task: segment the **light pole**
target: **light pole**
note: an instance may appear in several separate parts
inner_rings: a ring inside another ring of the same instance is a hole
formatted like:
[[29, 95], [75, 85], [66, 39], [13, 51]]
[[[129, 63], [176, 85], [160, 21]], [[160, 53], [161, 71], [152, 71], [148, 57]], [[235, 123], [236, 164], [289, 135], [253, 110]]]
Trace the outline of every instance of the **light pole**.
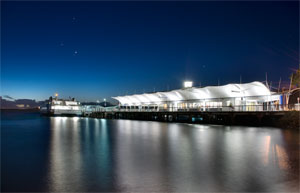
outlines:
[[106, 108], [106, 98], [102, 99], [104, 100], [104, 105]]

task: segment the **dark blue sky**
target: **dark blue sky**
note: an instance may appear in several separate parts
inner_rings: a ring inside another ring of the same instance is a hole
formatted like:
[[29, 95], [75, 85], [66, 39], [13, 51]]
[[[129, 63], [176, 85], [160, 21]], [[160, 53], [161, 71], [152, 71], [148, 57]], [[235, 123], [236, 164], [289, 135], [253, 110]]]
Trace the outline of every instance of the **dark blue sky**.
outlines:
[[281, 78], [286, 81], [292, 70], [299, 66], [299, 5], [298, 1], [290, 2], [137, 2], [81, 2], [2, 2], [1, 13], [1, 57], [1, 77], [2, 95], [8, 95], [17, 98], [45, 99], [57, 92], [63, 97], [73, 96], [82, 101], [94, 101], [112, 96], [145, 92], [156, 91], [179, 88], [185, 79], [193, 80], [195, 85], [210, 85], [223, 84], [239, 81], [241, 74], [243, 83], [257, 80], [261, 81], [265, 80], [265, 72], [268, 72], [268, 78], [275, 83]]

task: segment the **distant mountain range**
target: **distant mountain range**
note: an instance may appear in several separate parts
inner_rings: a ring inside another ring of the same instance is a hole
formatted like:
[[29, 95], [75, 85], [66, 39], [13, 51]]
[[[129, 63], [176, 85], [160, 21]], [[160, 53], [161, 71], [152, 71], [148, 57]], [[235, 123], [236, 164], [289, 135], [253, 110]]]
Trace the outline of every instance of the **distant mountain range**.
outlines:
[[30, 99], [19, 99], [11, 100], [5, 99], [1, 97], [0, 98], [1, 109], [28, 109], [37, 108], [41, 105], [44, 104], [45, 101], [38, 101]]
[[[0, 108], [3, 109], [30, 109], [37, 108], [45, 103], [47, 101], [38, 101], [30, 99], [14, 99], [10, 97], [5, 97], [0, 96]], [[99, 103], [93, 102], [83, 102], [82, 105], [98, 105], [107, 107], [111, 106], [115, 106], [115, 105], [109, 102], [103, 102]]]

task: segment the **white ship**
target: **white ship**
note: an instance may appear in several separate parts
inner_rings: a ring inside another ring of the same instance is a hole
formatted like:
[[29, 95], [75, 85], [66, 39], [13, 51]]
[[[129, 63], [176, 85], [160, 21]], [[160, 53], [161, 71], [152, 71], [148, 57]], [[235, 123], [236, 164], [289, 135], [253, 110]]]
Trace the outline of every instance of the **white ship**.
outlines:
[[58, 93], [57, 95], [56, 93], [55, 98], [51, 97], [49, 97], [49, 101], [43, 106], [40, 107], [40, 110], [41, 114], [46, 115], [54, 115], [73, 116], [80, 116], [82, 115], [82, 111], [81, 107], [80, 102], [76, 101], [75, 98], [74, 98], [67, 100], [62, 99], [58, 99]]

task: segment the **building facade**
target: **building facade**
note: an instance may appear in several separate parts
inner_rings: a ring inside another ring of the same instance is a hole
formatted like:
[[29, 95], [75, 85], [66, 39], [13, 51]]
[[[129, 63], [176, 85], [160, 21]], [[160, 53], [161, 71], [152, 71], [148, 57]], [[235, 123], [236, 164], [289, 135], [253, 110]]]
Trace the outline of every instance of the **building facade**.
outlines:
[[255, 111], [278, 110], [282, 110], [280, 105], [280, 95], [271, 92], [267, 86], [260, 82], [256, 81], [251, 83], [239, 84], [229, 84], [221, 86], [209, 86], [201, 88], [191, 87], [164, 92], [149, 93], [112, 97], [119, 101], [119, 109], [126, 111], [130, 110], [131, 111]]

